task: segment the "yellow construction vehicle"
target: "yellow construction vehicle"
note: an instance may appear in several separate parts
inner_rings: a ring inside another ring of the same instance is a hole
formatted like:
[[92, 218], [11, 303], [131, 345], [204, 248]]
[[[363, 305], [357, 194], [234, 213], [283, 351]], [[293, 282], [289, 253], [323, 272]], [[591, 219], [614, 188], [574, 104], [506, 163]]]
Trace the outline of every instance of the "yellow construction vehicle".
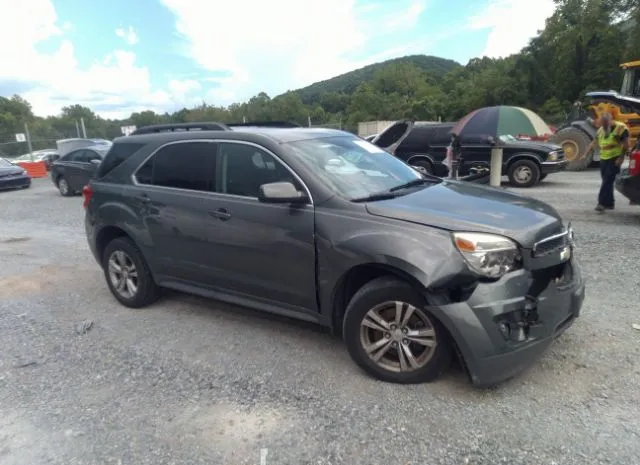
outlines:
[[630, 146], [633, 146], [640, 135], [640, 114], [624, 104], [623, 101], [617, 102], [613, 94], [625, 97], [640, 98], [640, 60], [620, 64], [624, 71], [623, 82], [619, 94], [613, 91], [605, 92], [595, 92], [587, 94], [591, 99], [589, 105], [585, 107], [579, 102], [575, 104], [572, 113], [559, 129], [548, 140], [563, 147], [566, 159], [570, 161], [566, 170], [577, 171], [584, 170], [594, 162], [599, 161], [599, 154], [597, 149], [586, 154], [586, 152], [597, 131], [599, 118], [602, 113], [607, 112], [611, 114], [614, 120], [619, 121], [627, 125], [630, 132]]

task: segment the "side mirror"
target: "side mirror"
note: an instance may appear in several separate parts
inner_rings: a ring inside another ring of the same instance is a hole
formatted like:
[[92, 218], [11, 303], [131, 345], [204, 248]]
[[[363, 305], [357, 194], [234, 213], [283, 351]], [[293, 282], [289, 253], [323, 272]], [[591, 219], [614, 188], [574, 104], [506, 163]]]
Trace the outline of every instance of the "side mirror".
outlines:
[[259, 189], [259, 195], [258, 197], [259, 201], [267, 203], [293, 203], [298, 204], [307, 203], [309, 200], [305, 194], [297, 190], [293, 184], [289, 182], [275, 182], [261, 185]]
[[100, 165], [102, 161], [103, 160], [99, 159], [95, 158], [97, 159], [92, 159], [91, 158], [90, 163], [96, 166]]

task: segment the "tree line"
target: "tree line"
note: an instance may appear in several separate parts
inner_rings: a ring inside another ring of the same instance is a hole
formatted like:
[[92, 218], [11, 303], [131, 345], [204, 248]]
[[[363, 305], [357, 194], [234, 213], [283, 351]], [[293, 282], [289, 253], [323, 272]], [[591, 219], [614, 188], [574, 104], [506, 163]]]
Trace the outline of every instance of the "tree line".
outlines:
[[242, 103], [236, 103], [226, 107], [205, 103], [193, 108], [184, 108], [173, 113], [137, 112], [122, 120], [110, 120], [99, 117], [89, 108], [79, 105], [64, 106], [60, 115], [43, 118], [34, 115], [29, 103], [18, 96], [0, 98], [0, 154], [13, 155], [24, 152], [24, 144], [11, 143], [15, 133], [22, 133], [26, 122], [34, 138], [34, 149], [56, 146], [55, 139], [77, 136], [76, 122], [83, 118], [88, 136], [111, 139], [121, 135], [121, 126], [129, 125], [142, 126], [160, 123], [206, 121], [232, 122], [285, 120], [305, 124], [339, 127], [355, 132], [360, 121], [405, 119], [455, 121], [477, 107], [503, 104], [522, 106], [536, 111], [551, 124], [561, 123], [575, 101], [581, 99], [587, 91], [615, 89], [620, 87], [622, 75], [619, 65], [625, 61], [640, 60], [640, 2], [636, 0], [555, 0], [556, 8], [543, 30], [519, 53], [502, 59], [476, 58], [464, 66], [450, 60], [422, 55], [396, 59], [374, 65], [295, 91], [290, 91], [272, 98], [263, 92]]

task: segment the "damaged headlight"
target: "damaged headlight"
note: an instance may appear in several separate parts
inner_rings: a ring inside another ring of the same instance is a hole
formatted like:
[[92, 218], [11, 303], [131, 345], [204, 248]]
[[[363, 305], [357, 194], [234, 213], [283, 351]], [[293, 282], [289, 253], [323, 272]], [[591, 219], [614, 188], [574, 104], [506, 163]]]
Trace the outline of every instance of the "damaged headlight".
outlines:
[[518, 245], [510, 239], [503, 236], [483, 233], [453, 233], [454, 244], [464, 258], [471, 270], [482, 276], [490, 278], [498, 278], [509, 272], [521, 267], [521, 255]]

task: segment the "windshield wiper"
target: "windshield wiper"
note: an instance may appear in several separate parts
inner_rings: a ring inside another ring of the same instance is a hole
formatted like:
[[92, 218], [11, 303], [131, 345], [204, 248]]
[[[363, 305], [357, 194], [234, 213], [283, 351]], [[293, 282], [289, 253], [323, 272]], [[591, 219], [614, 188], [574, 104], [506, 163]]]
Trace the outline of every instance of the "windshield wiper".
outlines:
[[429, 179], [419, 178], [420, 179], [415, 179], [406, 183], [396, 186], [390, 189], [389, 188], [389, 192], [396, 192], [396, 191], [424, 184], [429, 184], [434, 183], [434, 180]]
[[390, 191], [381, 192], [372, 194], [368, 196], [351, 199], [352, 202], [363, 202], [372, 201], [385, 200], [397, 197], [397, 194], [393, 193]]

